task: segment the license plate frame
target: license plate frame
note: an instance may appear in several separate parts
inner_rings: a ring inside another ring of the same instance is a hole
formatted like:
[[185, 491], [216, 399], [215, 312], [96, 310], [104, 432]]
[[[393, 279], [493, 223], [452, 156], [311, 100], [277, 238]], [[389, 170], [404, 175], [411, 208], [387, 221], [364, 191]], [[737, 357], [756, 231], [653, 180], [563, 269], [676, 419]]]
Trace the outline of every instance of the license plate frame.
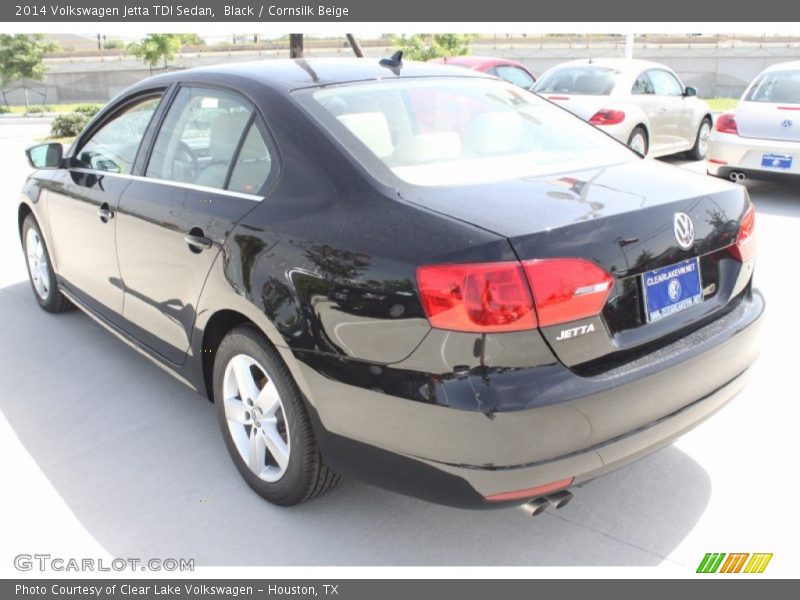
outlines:
[[645, 317], [648, 323], [659, 321], [703, 302], [703, 290], [699, 256], [667, 266], [646, 272], [641, 275], [641, 279]]
[[789, 155], [770, 153], [763, 153], [761, 160], [761, 167], [766, 168], [780, 170], [790, 170], [792, 167], [794, 155]]

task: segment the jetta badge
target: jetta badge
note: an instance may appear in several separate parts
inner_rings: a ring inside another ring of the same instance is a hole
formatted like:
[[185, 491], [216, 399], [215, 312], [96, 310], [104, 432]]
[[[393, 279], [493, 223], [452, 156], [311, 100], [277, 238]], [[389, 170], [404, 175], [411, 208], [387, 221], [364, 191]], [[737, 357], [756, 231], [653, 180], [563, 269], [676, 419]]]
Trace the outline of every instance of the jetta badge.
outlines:
[[691, 248], [694, 242], [694, 225], [689, 215], [679, 212], [674, 215], [674, 234], [679, 247], [685, 250]]

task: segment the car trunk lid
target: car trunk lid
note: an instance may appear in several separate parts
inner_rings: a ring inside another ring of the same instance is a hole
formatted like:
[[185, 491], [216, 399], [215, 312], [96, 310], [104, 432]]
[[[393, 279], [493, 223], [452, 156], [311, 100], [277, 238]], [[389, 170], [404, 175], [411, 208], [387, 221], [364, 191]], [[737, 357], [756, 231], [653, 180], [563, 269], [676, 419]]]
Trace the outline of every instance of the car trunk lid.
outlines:
[[736, 110], [736, 119], [738, 134], [742, 137], [781, 141], [800, 142], [800, 103], [781, 103], [741, 101]]
[[[740, 221], [749, 204], [745, 188], [647, 160], [478, 186], [415, 189], [402, 192], [403, 198], [507, 237], [520, 261], [555, 258], [580, 258], [594, 262], [614, 277], [613, 287], [601, 315], [541, 328], [557, 357], [568, 366], [580, 365], [617, 353], [627, 352], [659, 340], [666, 340], [686, 327], [697, 326], [725, 307], [742, 288], [742, 265], [727, 251], [736, 241]], [[699, 273], [703, 301], [662, 319], [651, 319], [644, 300], [646, 273], [694, 260]], [[694, 240], [689, 248], [680, 248], [675, 233], [675, 215], [684, 212], [693, 222]], [[530, 282], [536, 298], [536, 282]]]

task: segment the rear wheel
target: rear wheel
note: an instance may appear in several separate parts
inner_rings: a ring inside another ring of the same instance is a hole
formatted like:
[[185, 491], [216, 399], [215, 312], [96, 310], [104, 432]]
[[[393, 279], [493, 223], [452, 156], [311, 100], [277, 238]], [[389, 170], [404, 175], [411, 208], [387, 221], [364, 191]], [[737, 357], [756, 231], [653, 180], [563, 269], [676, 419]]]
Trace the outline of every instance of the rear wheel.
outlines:
[[698, 129], [694, 146], [687, 154], [691, 160], [706, 160], [708, 153], [709, 142], [711, 131], [711, 122], [708, 118], [704, 118]]
[[289, 506], [301, 503], [327, 491], [336, 485], [340, 478], [325, 465], [319, 452], [300, 391], [278, 353], [253, 325], [243, 325], [234, 329], [223, 339], [215, 356], [213, 379], [214, 398], [219, 422], [226, 445], [235, 465], [250, 487], [267, 500], [278, 505]]
[[71, 309], [72, 305], [68, 299], [62, 295], [58, 287], [50, 256], [43, 236], [36, 220], [30, 213], [24, 220], [22, 230], [22, 238], [23, 248], [26, 258], [26, 263], [33, 292], [38, 304], [45, 310], [52, 313], [59, 313]]
[[634, 128], [630, 135], [628, 142], [628, 146], [643, 156], [647, 155], [649, 147], [647, 133], [643, 126], [638, 125]]

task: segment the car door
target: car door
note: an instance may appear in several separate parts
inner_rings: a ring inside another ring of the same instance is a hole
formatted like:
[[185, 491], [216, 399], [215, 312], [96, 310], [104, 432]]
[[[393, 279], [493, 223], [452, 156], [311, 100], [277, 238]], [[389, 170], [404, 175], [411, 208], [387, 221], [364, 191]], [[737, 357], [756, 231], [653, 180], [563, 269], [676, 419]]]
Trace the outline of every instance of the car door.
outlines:
[[48, 191], [48, 211], [53, 243], [54, 262], [63, 285], [92, 310], [109, 320], [117, 323], [122, 312], [123, 292], [116, 254], [116, 214], [121, 195], [131, 182], [130, 175], [146, 131], [160, 102], [161, 92], [150, 92], [125, 102], [79, 141], [79, 145], [66, 162], [68, 166], [55, 174]]
[[645, 114], [649, 123], [648, 133], [649, 151], [657, 153], [664, 143], [663, 136], [663, 130], [661, 122], [663, 114], [661, 110], [662, 104], [661, 99], [655, 95], [655, 89], [647, 71], [643, 71], [636, 79], [631, 89], [631, 95], [633, 103], [640, 108]]
[[659, 131], [658, 135], [661, 141], [661, 149], [665, 152], [684, 149], [686, 145], [689, 126], [691, 119], [691, 108], [684, 100], [683, 87], [676, 77], [670, 72], [662, 69], [650, 69], [648, 73], [659, 102]]
[[186, 85], [179, 88], [157, 132], [142, 177], [137, 177], [125, 191], [119, 205], [117, 228], [117, 249], [120, 271], [125, 286], [123, 315], [129, 332], [170, 362], [182, 364], [190, 344], [197, 303], [211, 266], [236, 223], [255, 207], [275, 170], [272, 163], [273, 153], [264, 123], [251, 103], [234, 91]]

